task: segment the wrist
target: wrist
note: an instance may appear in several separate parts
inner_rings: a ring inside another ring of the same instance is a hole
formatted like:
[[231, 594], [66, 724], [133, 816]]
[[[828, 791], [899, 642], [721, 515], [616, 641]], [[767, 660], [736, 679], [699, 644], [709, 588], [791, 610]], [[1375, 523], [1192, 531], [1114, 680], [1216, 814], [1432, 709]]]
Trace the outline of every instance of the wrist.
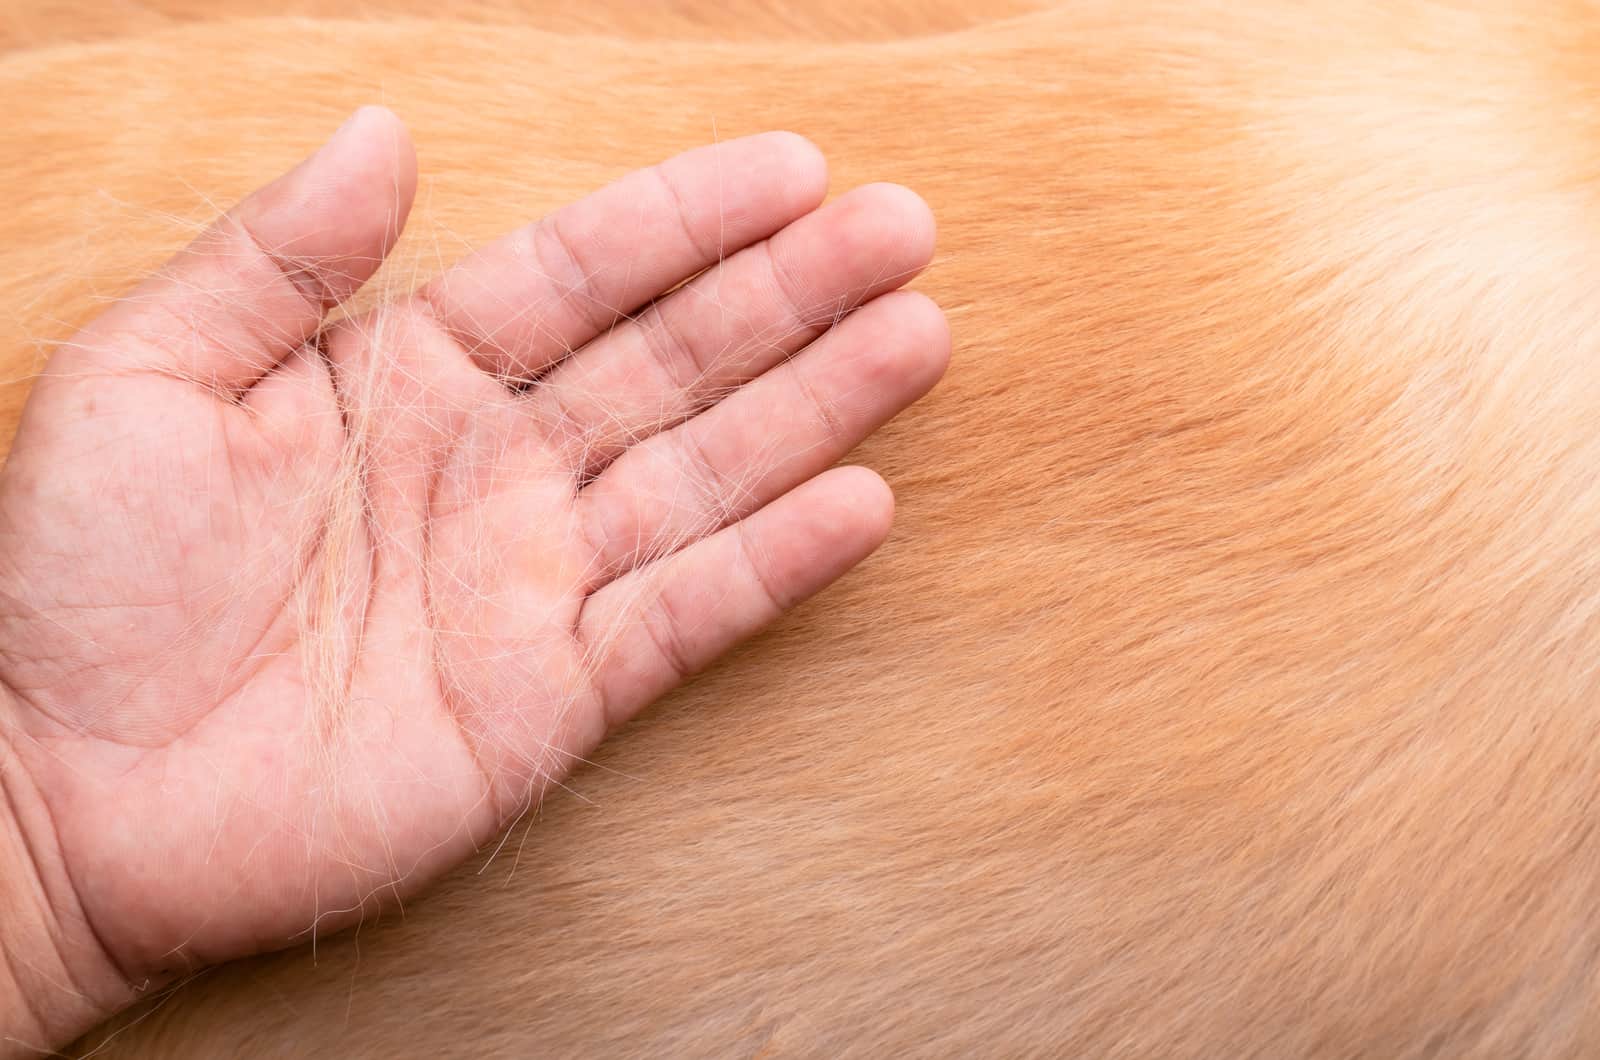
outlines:
[[77, 905], [75, 893], [58, 849], [46, 805], [10, 744], [8, 704], [0, 709], [0, 1057], [38, 1055], [66, 1044], [112, 1014], [128, 997], [127, 984], [99, 944]]

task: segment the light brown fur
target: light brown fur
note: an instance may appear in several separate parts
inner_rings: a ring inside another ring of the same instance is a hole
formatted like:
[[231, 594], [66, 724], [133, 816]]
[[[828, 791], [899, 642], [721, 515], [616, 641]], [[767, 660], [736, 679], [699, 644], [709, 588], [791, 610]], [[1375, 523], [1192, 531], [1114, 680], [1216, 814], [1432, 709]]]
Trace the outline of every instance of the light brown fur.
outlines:
[[900, 496], [895, 538], [855, 575], [625, 730], [530, 821], [401, 915], [296, 951], [215, 970], [94, 1039], [116, 1055], [1009, 1055], [1264, 1056], [1586, 1055], [1600, 1036], [1600, 396], [1600, 9], [1473, 0], [1320, 5], [1086, 1], [990, 24], [929, 5], [925, 36], [870, 40], [918, 28], [915, 5], [819, 8], [812, 32], [683, 3], [671, 39], [645, 42], [653, 16], [618, 5], [609, 38], [557, 6], [503, 18], [373, 20], [216, 21], [168, 4], [161, 27], [20, 9], [1, 66], [0, 342], [16, 375], [227, 201], [285, 167], [354, 104], [387, 102], [413, 127], [424, 176], [413, 228], [377, 287], [402, 288], [474, 244], [631, 168], [711, 138], [790, 126], [828, 151], [837, 189], [871, 178], [911, 184], [940, 217], [941, 254], [920, 286], [947, 307], [958, 343], [942, 388], [859, 451]]

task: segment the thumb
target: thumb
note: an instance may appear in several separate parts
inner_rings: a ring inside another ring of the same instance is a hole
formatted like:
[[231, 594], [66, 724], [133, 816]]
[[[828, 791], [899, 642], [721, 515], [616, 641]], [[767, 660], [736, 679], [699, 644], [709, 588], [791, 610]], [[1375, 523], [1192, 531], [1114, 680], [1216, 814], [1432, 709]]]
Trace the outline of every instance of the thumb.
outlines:
[[356, 291], [376, 270], [400, 234], [412, 202], [416, 180], [415, 154], [403, 123], [387, 108], [368, 106], [358, 110], [316, 153], [233, 208], [136, 290], [89, 325], [57, 355], [51, 373], [154, 371], [198, 382], [227, 397], [239, 394], [316, 333], [327, 310]]

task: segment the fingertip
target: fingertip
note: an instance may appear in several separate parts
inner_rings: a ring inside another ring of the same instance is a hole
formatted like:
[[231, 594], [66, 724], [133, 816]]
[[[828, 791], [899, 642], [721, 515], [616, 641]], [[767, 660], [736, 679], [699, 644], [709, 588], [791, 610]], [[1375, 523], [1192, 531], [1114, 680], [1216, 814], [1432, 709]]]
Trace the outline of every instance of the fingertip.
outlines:
[[[383, 105], [367, 104], [356, 109], [317, 155], [332, 155], [319, 168], [323, 170], [323, 178], [368, 194], [394, 223], [391, 238], [396, 237], [414, 198], [417, 179], [417, 162], [415, 148], [408, 127], [396, 113]], [[387, 194], [370, 194], [380, 190]]]
[[857, 190], [871, 205], [880, 218], [881, 223], [891, 228], [902, 239], [902, 252], [909, 261], [916, 262], [919, 267], [931, 261], [936, 239], [937, 225], [931, 207], [918, 193], [903, 185], [891, 183], [873, 183]]
[[802, 484], [738, 525], [759, 546], [748, 550], [765, 555], [768, 574], [761, 579], [771, 591], [768, 597], [783, 611], [812, 596], [848, 572], [878, 548], [887, 537], [893, 520], [894, 500], [888, 485], [874, 472], [861, 466], [842, 466], [826, 471]]
[[393, 110], [383, 104], [362, 104], [355, 109], [346, 121], [345, 126], [381, 125], [403, 133], [407, 132], [405, 124]]
[[914, 398], [927, 393], [943, 377], [949, 366], [952, 349], [952, 337], [947, 317], [941, 307], [931, 298], [921, 292], [900, 290], [882, 296], [865, 308], [882, 314], [883, 326], [888, 333], [883, 341], [895, 359], [895, 370], [911, 388]]
[[417, 177], [416, 155], [405, 124], [387, 107], [371, 105], [358, 108], [307, 160], [239, 205], [235, 215], [264, 251], [297, 267], [297, 282], [318, 284], [314, 295], [328, 306], [352, 294], [372, 273], [398, 239], [414, 199]]
[[291, 172], [282, 183], [311, 187], [352, 184], [370, 188], [385, 178], [407, 207], [414, 192], [417, 166], [414, 146], [407, 126], [391, 109], [380, 105], [370, 104], [357, 107], [302, 166]]
[[849, 539], [844, 550], [856, 554], [856, 559], [863, 558], [884, 542], [892, 526], [895, 508], [895, 499], [891, 488], [877, 472], [863, 466], [847, 465], [830, 470], [812, 481], [827, 492], [826, 511], [822, 513], [833, 527], [839, 528]]
[[796, 205], [807, 211], [821, 204], [826, 196], [829, 183], [829, 171], [826, 157], [821, 149], [809, 138], [790, 130], [778, 130], [761, 135], [772, 144], [772, 148], [781, 158], [782, 171]]
[[932, 213], [926, 202], [912, 190], [898, 184], [876, 183], [853, 188], [824, 209], [830, 215], [828, 243], [834, 256], [846, 262], [877, 262], [868, 291], [869, 296], [899, 287], [921, 272], [931, 261], [935, 234]]

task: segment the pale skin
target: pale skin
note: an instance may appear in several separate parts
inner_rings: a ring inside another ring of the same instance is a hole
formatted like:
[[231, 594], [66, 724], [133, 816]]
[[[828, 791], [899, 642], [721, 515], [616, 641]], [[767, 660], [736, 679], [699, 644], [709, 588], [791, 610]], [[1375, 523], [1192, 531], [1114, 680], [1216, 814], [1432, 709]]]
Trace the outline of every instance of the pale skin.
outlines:
[[872, 471], [835, 465], [859, 441], [931, 388], [946, 366], [950, 337], [936, 305], [901, 288], [932, 257], [933, 218], [913, 192], [884, 184], [851, 190], [826, 204], [826, 165], [815, 147], [793, 134], [766, 134], [690, 151], [518, 230], [375, 310], [336, 311], [375, 271], [401, 230], [417, 183], [407, 131], [388, 110], [364, 107], [316, 154], [230, 211], [163, 269], [60, 346], [36, 383], [0, 484], [0, 1056], [57, 1047], [175, 973], [335, 931], [417, 887], [491, 841], [620, 723], [870, 554], [888, 535], [893, 497]]

